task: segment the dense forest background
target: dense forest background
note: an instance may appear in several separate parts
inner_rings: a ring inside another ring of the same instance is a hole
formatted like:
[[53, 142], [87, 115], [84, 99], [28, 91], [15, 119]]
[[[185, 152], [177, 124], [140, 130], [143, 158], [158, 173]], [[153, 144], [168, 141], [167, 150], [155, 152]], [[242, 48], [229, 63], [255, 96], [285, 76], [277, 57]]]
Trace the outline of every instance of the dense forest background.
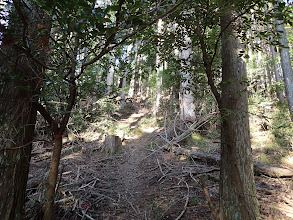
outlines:
[[291, 1], [274, 0], [268, 1], [213, 1], [189, 1], [99, 0], [95, 1], [79, 0], [57, 0], [53, 1], [35, 0], [0, 1], [0, 202], [0, 219], [225, 219], [293, 219], [293, 152], [293, 85], [292, 56], [293, 42]]

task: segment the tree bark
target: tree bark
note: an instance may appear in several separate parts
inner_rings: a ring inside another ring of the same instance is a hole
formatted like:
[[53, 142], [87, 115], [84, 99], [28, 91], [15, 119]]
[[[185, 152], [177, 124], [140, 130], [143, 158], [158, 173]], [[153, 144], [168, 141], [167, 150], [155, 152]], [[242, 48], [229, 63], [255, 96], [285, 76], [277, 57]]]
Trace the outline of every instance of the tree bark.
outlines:
[[110, 135], [106, 136], [104, 143], [103, 150], [103, 151], [111, 155], [118, 153], [122, 151], [122, 144], [121, 139], [117, 136], [113, 135]]
[[138, 53], [140, 44], [139, 40], [136, 40], [135, 44], [135, 48], [134, 65], [134, 73], [133, 71], [132, 76], [130, 82], [130, 86], [128, 96], [132, 98], [136, 98], [137, 97], [138, 81], [137, 77], [138, 61]]
[[[121, 96], [121, 102], [120, 107], [122, 108], [124, 107], [126, 103], [125, 104], [126, 93], [127, 79], [127, 77], [129, 73], [129, 67], [127, 66], [125, 70], [124, 76], [123, 76]], [[132, 44], [131, 44], [127, 46], [126, 61], [129, 66], [130, 64], [130, 53], [132, 48]]]
[[107, 87], [107, 95], [110, 95], [113, 91], [114, 80], [115, 64], [115, 57], [111, 55], [109, 56], [110, 68], [108, 72], [106, 81]]
[[[291, 117], [291, 121], [293, 122], [293, 73], [291, 61], [290, 57], [288, 41], [286, 36], [286, 32], [284, 24], [284, 21], [276, 18], [275, 22], [276, 24], [276, 30], [281, 36], [278, 40], [280, 45], [279, 50], [280, 50], [281, 62], [282, 69], [285, 85], [286, 98], [287, 98], [289, 109]], [[277, 8], [275, 7], [276, 12], [277, 12]], [[281, 2], [280, 0], [278, 1]]]
[[184, 48], [182, 48], [181, 52], [181, 56], [180, 56], [182, 64], [181, 65], [182, 69], [181, 73], [182, 79], [182, 81], [180, 85], [180, 115], [182, 120], [195, 121], [196, 119], [195, 111], [194, 96], [192, 86], [192, 81], [193, 81], [191, 73], [186, 70], [189, 68], [191, 61], [192, 48], [192, 44], [191, 40], [188, 36], [184, 36]]
[[221, 28], [223, 32], [222, 39], [222, 97], [220, 109], [222, 119], [221, 134], [220, 191], [220, 215], [221, 219], [229, 220], [242, 219], [257, 219], [259, 216], [258, 202], [256, 198], [256, 190], [254, 176], [249, 124], [248, 109], [248, 100], [246, 78], [247, 80], [246, 66], [245, 61], [238, 57], [241, 46], [239, 39], [237, 39], [235, 29], [238, 23], [234, 22], [226, 29], [226, 27], [235, 15], [232, 11], [228, 11], [221, 18]]
[[[161, 100], [161, 96], [162, 90], [161, 92], [162, 80], [163, 62], [162, 63], [161, 58], [159, 54], [160, 41], [160, 39], [157, 47], [156, 62], [156, 71], [157, 75], [156, 80], [156, 97], [155, 104], [153, 110], [154, 115], [156, 115], [158, 113], [160, 105]], [[157, 33], [159, 37], [162, 33], [163, 29], [163, 22], [164, 21], [160, 20], [158, 22]]]
[[[16, 89], [16, 91], [13, 87], [22, 85], [20, 84], [15, 84], [11, 87], [12, 89], [9, 94], [9, 98], [5, 104], [11, 107], [12, 111], [6, 112], [5, 117], [6, 123], [0, 126], [1, 132], [0, 165], [0, 219], [6, 220], [23, 219], [25, 199], [26, 185], [28, 177], [29, 167], [31, 157], [32, 143], [36, 118], [36, 110], [34, 105], [31, 100], [32, 95], [30, 92]], [[27, 73], [19, 72], [17, 74], [21, 75]], [[5, 130], [9, 127], [9, 130]]]
[[[273, 64], [273, 68], [274, 72], [275, 80], [277, 83], [281, 83], [283, 82], [282, 78], [280, 74], [280, 70], [279, 70], [277, 61], [276, 56], [275, 47], [271, 45], [270, 44], [270, 48]], [[280, 102], [284, 103], [285, 99], [283, 92], [284, 91], [276, 91], [276, 93], [277, 97]]]
[[48, 181], [48, 187], [46, 193], [46, 199], [44, 215], [44, 220], [52, 220], [54, 215], [54, 202], [55, 190], [57, 182], [58, 174], [58, 170], [60, 161], [62, 146], [62, 135], [55, 135], [54, 142], [53, 152]]
[[139, 69], [140, 61], [139, 50], [141, 42], [140, 40], [136, 40], [136, 45], [134, 61], [134, 71], [133, 76], [134, 82], [133, 86], [134, 98], [138, 98], [140, 96], [139, 92], [140, 88], [140, 78]]
[[[9, 24], [7, 34], [4, 30], [4, 38], [0, 50], [0, 56], [3, 63], [0, 64], [1, 72], [6, 72], [7, 74], [0, 74], [0, 168], [0, 219], [7, 220], [24, 219], [25, 194], [31, 156], [32, 145], [37, 112], [35, 103], [40, 92], [44, 75], [44, 69], [42, 65], [35, 60], [45, 63], [47, 55], [49, 26], [48, 21], [44, 13], [32, 4], [24, 0], [26, 7], [22, 7], [22, 3], [18, 2], [14, 2], [13, 6], [17, 9], [9, 16], [22, 17], [22, 23], [16, 24]], [[26, 45], [27, 38], [35, 35], [38, 30], [37, 24], [43, 27], [45, 34], [38, 35], [28, 49], [28, 45]], [[32, 58], [30, 51], [39, 50], [39, 56]], [[17, 42], [22, 42], [25, 49], [21, 49]], [[26, 16], [23, 15], [25, 11], [30, 13]], [[10, 38], [14, 39], [14, 42], [8, 40]]]

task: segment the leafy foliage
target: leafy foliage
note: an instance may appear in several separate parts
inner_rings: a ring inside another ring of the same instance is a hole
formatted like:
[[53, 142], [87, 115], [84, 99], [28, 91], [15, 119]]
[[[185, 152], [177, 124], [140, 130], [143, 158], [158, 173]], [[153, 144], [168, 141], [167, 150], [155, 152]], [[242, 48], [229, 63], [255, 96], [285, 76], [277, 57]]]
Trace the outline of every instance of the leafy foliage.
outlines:
[[293, 150], [293, 124], [290, 119], [290, 115], [288, 110], [288, 106], [284, 104], [280, 103], [278, 103], [276, 107], [277, 108], [274, 114], [273, 113], [273, 118], [271, 130], [273, 134], [274, 134], [276, 139], [275, 140], [279, 145], [285, 149], [289, 150]]

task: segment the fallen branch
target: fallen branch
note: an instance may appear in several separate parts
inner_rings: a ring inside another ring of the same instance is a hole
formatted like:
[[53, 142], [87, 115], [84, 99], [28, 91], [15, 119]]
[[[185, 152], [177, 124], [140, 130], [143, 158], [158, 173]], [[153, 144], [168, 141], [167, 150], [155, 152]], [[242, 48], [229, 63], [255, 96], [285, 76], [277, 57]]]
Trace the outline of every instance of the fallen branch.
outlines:
[[206, 199], [208, 203], [208, 205], [212, 213], [214, 219], [217, 220], [218, 220], [218, 216], [214, 207], [211, 201], [211, 198], [210, 198], [208, 190], [205, 184], [205, 180], [204, 182], [203, 176], [200, 176], [200, 184], [205, 195]]
[[176, 153], [174, 154], [179, 154], [192, 157], [193, 159], [197, 159], [204, 160], [218, 164], [220, 161], [220, 156], [215, 154], [204, 153], [196, 151], [183, 148], [179, 147], [171, 146], [172, 147], [167, 147], [163, 149]]
[[[187, 138], [191, 135], [196, 131], [207, 123], [208, 123], [210, 119], [214, 117], [216, 113], [212, 112], [204, 117], [199, 118], [198, 120], [194, 122], [189, 126], [186, 125], [184, 120], [183, 122], [185, 125], [185, 127], [188, 127], [187, 130], [181, 128], [176, 126], [176, 122], [178, 114], [176, 116], [173, 123], [173, 129], [175, 137], [172, 137], [168, 138], [168, 130], [172, 131], [172, 128], [167, 128], [167, 124], [166, 121], [167, 117], [167, 113], [166, 113], [164, 121], [164, 129], [165, 137], [163, 137], [163, 135], [159, 133], [158, 133], [161, 138], [170, 146], [179, 144], [182, 141]], [[183, 133], [179, 134], [176, 131], [176, 129]]]
[[189, 202], [190, 190], [188, 184], [184, 181], [185, 184], [187, 188], [188, 192], [186, 196], [186, 199], [184, 207], [181, 213], [180, 214], [175, 220], [179, 220], [184, 214], [187, 208], [188, 202]]
[[293, 171], [289, 169], [285, 168], [271, 166], [265, 165], [255, 161], [254, 164], [254, 169], [255, 175], [264, 175], [269, 176], [275, 178], [284, 178], [293, 177]]
[[[293, 177], [293, 172], [289, 169], [271, 166], [265, 165], [255, 161], [254, 164], [254, 169], [255, 175], [263, 175], [268, 176], [274, 178], [284, 178]], [[220, 156], [215, 154], [204, 153], [187, 149], [173, 146], [169, 147], [165, 146], [163, 149], [173, 152], [176, 154], [188, 156], [192, 157], [194, 159], [202, 160], [210, 162], [217, 164], [219, 164], [220, 160]]]
[[30, 189], [38, 187], [39, 185], [40, 184], [45, 181], [43, 180], [48, 176], [49, 172], [49, 171], [46, 172], [42, 174], [44, 175], [39, 175], [35, 177], [31, 178], [27, 181], [27, 190], [31, 190]]

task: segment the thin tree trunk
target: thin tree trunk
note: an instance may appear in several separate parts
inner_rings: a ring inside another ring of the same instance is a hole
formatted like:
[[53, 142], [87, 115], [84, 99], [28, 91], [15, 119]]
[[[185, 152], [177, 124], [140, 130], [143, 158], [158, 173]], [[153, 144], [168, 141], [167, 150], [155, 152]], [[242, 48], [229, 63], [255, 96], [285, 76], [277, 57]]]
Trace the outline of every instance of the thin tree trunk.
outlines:
[[135, 49], [134, 66], [134, 73], [133, 71], [132, 76], [130, 82], [130, 86], [128, 96], [132, 98], [136, 98], [137, 84], [137, 76], [138, 60], [138, 54], [139, 46], [139, 42], [137, 39], [135, 45]]
[[272, 77], [271, 68], [269, 64], [267, 62], [266, 69], [266, 75], [268, 82], [268, 86], [267, 90], [269, 91], [267, 91], [270, 97], [272, 98], [273, 96], [271, 88], [272, 86]]
[[57, 182], [58, 173], [58, 169], [60, 161], [62, 146], [62, 135], [55, 135], [54, 142], [54, 144], [52, 158], [50, 170], [48, 182], [48, 187], [46, 193], [46, 201], [44, 215], [44, 220], [52, 220], [54, 215], [54, 209], [53, 211], [54, 202], [55, 190]]
[[[147, 78], [148, 82], [149, 82], [150, 82], [152, 75], [153, 70], [152, 66], [149, 66], [149, 70], [148, 79]], [[146, 89], [146, 97], [147, 99], [150, 95], [150, 84], [148, 83]]]
[[233, 29], [237, 23], [233, 23], [225, 30], [226, 27], [235, 15], [231, 12], [226, 12], [221, 18], [221, 27], [224, 32], [222, 36], [222, 97], [220, 109], [222, 118], [221, 135], [220, 190], [220, 217], [224, 220], [247, 219], [257, 219], [259, 216], [258, 202], [256, 198], [256, 190], [254, 178], [252, 154], [250, 136], [248, 110], [248, 105], [247, 84], [244, 82], [247, 77], [245, 62], [239, 56], [239, 51], [241, 47], [240, 41], [236, 38], [236, 34]]
[[127, 80], [128, 70], [126, 70], [122, 80], [122, 86], [121, 90], [122, 88], [121, 97], [121, 102], [120, 106], [122, 109], [125, 105], [126, 103], [125, 101], [126, 95], [125, 88], [126, 90]]
[[133, 98], [137, 98], [141, 95], [139, 93], [140, 83], [140, 76], [139, 72], [140, 58], [139, 54], [140, 40], [136, 40], [136, 49], [135, 53], [134, 64], [135, 64], [133, 77], [134, 81], [134, 89], [133, 87], [134, 91], [134, 95], [135, 97]]
[[110, 67], [109, 71], [107, 75], [107, 82], [106, 80], [107, 88], [107, 95], [110, 95], [113, 91], [114, 80], [115, 64], [115, 57], [111, 55], [109, 57]]
[[[161, 96], [162, 90], [161, 92], [162, 82], [162, 76], [163, 68], [163, 63], [159, 54], [160, 40], [159, 41], [157, 48], [158, 48], [156, 56], [156, 74], [157, 72], [156, 81], [156, 97], [155, 104], [153, 110], [154, 115], [156, 115], [158, 113], [161, 102]], [[158, 22], [157, 33], [159, 37], [162, 33], [163, 29], [163, 22], [164, 21], [160, 20]]]
[[[270, 47], [271, 55], [272, 55], [273, 67], [275, 79], [275, 81], [279, 84], [283, 82], [282, 77], [281, 78], [280, 73], [276, 57], [275, 47], [271, 45]], [[284, 103], [285, 98], [284, 97], [283, 91], [276, 91], [276, 93], [277, 97], [280, 102]]]
[[[269, 49], [271, 53], [271, 59], [273, 63], [272, 66], [275, 78], [275, 81], [279, 84], [283, 81], [282, 78], [281, 74], [279, 70], [277, 61], [276, 56], [276, 47], [272, 45], [273, 40], [273, 36], [271, 35], [270, 34], [269, 39], [270, 44]], [[278, 100], [282, 103], [284, 103], [285, 98], [284, 97], [283, 91], [276, 91], [276, 93]], [[270, 33], [272, 28], [270, 24], [267, 24], [268, 33]], [[267, 11], [268, 13], [267, 5], [264, 6], [264, 7], [266, 14], [266, 16], [268, 16]], [[271, 94], [273, 93], [271, 92], [270, 92]]]
[[[121, 90], [122, 88], [121, 97], [121, 102], [120, 106], [122, 109], [125, 105], [126, 91], [125, 91], [127, 84], [127, 77], [129, 73], [129, 67], [127, 66], [125, 70], [124, 76], [123, 77], [122, 86]], [[127, 46], [126, 59], [127, 64], [130, 64], [130, 53], [132, 48], [132, 44], [131, 44]]]
[[138, 91], [139, 91], [138, 93], [141, 98], [141, 99], [145, 99], [146, 97], [146, 86], [143, 80], [144, 80], [142, 69], [142, 66], [144, 66], [144, 55], [141, 55], [139, 61], [139, 63], [140, 67], [138, 73], [139, 71], [139, 84], [138, 82], [139, 87]]
[[[276, 31], [278, 31], [279, 32], [281, 36], [278, 40], [281, 46], [280, 48], [279, 46], [280, 51], [281, 61], [282, 70], [284, 78], [285, 86], [286, 97], [287, 99], [291, 117], [291, 121], [293, 121], [293, 73], [291, 61], [290, 57], [288, 41], [286, 36], [286, 32], [284, 24], [284, 21], [279, 19], [275, 19], [276, 27]], [[277, 10], [276, 7], [275, 10]]]
[[154, 107], [153, 111], [155, 116], [158, 113], [161, 102], [161, 96], [162, 90], [161, 92], [162, 82], [162, 77], [163, 65], [161, 64], [159, 56], [157, 54], [156, 62], [157, 66], [159, 65], [159, 67], [157, 67], [156, 83], [156, 98]]

